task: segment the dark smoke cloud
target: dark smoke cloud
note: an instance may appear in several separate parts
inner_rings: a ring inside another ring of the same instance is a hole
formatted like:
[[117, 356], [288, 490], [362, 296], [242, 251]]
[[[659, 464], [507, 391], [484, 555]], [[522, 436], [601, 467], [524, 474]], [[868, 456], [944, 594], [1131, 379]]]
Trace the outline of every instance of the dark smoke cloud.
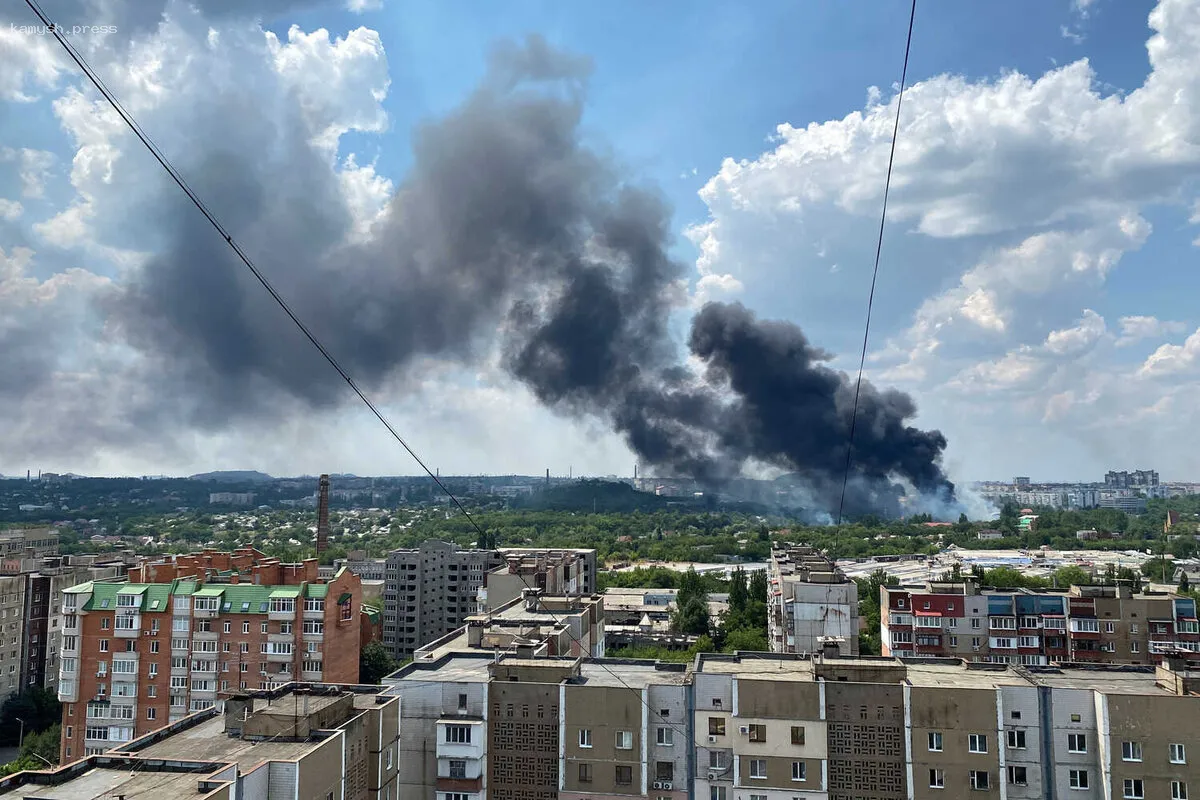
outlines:
[[[413, 166], [368, 244], [345, 244], [352, 220], [328, 171], [308, 144], [299, 118], [292, 129], [249, 130], [234, 141], [198, 116], [195, 152], [184, 172], [199, 176], [195, 186], [271, 274], [297, 310], [362, 385], [381, 390], [427, 356], [472, 362], [501, 345], [505, 367], [551, 409], [606, 420], [647, 464], [716, 487], [740, 475], [748, 465], [767, 464], [795, 474], [820, 509], [835, 509], [845, 461], [853, 386], [793, 324], [761, 321], [740, 305], [707, 304], [694, 319], [687, 347], [707, 368], [701, 375], [687, 369], [666, 325], [683, 300], [683, 266], [670, 258], [670, 211], [657, 192], [630, 183], [613, 165], [580, 143], [580, 125], [589, 64], [534, 39], [498, 49], [483, 85], [450, 115], [415, 131]], [[111, 301], [108, 311], [126, 340], [162, 369], [163, 402], [177, 404], [190, 425], [212, 428], [272, 414], [283, 401], [322, 407], [345, 401], [345, 391], [187, 203], [167, 193], [156, 212], [170, 240]], [[900, 478], [921, 493], [953, 495], [939, 465], [945, 438], [907, 425], [917, 410], [910, 397], [864, 385], [860, 400], [848, 510], [894, 512]], [[270, 158], [254, 139], [256, 134], [273, 143]]]

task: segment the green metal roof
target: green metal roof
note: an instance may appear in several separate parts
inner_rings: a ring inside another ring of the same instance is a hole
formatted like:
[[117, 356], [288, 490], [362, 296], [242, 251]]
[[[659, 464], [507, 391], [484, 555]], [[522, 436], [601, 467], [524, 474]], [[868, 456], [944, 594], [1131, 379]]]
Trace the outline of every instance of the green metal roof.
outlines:
[[[220, 599], [221, 612], [248, 614], [267, 614], [270, 598], [297, 598], [301, 597], [324, 598], [328, 595], [328, 584], [309, 584], [290, 586], [266, 586], [249, 583], [198, 585], [196, 581], [177, 580], [169, 583], [139, 584], [103, 582], [89, 582], [65, 589], [66, 593], [81, 594], [91, 592], [91, 597], [82, 608], [86, 611], [118, 609], [117, 596], [140, 596], [141, 601], [137, 608], [144, 612], [170, 612], [172, 596], [190, 596]], [[348, 593], [339, 598], [339, 603], [345, 603], [350, 597]]]
[[351, 600], [352, 596], [349, 592], [341, 594], [337, 601], [337, 605], [341, 605], [346, 603]]
[[117, 593], [121, 595], [128, 595], [141, 594], [147, 591], [147, 585], [133, 584], [126, 584]]
[[161, 612], [169, 610], [172, 584], [150, 584], [146, 586], [146, 593], [142, 610], [153, 612]]
[[170, 593], [177, 596], [182, 595], [191, 595], [197, 590], [197, 581], [180, 579], [173, 582]]
[[310, 583], [305, 585], [305, 597], [315, 599], [324, 599], [328, 593], [328, 584], [314, 584]]
[[275, 598], [295, 598], [300, 596], [301, 590], [301, 586], [277, 586], [271, 588], [270, 597]]
[[222, 585], [211, 586], [207, 585], [192, 594], [197, 597], [220, 597], [227, 587]]
[[230, 605], [229, 613], [239, 613], [258, 614], [267, 612], [267, 603], [272, 588], [259, 585], [238, 583], [229, 585], [225, 588], [224, 601]]
[[63, 593], [70, 594], [82, 594], [91, 592], [93, 588], [93, 582], [89, 581], [67, 588], [63, 589]]

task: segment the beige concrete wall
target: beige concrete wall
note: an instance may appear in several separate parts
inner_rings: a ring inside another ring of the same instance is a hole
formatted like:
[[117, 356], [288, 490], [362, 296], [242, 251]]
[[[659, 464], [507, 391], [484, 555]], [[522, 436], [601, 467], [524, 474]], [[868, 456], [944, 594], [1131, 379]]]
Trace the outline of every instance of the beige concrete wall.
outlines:
[[[626, 687], [567, 686], [564, 725], [565, 757], [564, 790], [604, 794], [641, 795], [643, 765], [642, 760], [643, 706], [640, 692], [631, 691]], [[619, 750], [616, 745], [617, 734], [622, 731], [630, 733], [632, 748]], [[616, 780], [618, 767], [628, 768], [630, 778], [629, 784], [618, 784]], [[580, 782], [579, 764], [588, 764], [591, 770], [591, 782]], [[591, 731], [591, 748], [580, 747], [580, 730]]]
[[[1171, 780], [1186, 782], [1189, 797], [1200, 797], [1200, 742], [1194, 735], [1196, 721], [1200, 716], [1200, 697], [1120, 695], [1106, 695], [1101, 698], [1101, 706], [1107, 705], [1106, 711], [1113, 797], [1121, 797], [1125, 778], [1142, 779], [1146, 798], [1171, 798]], [[1123, 743], [1127, 741], [1141, 743], [1142, 759], [1139, 763], [1123, 761]], [[1169, 759], [1169, 746], [1172, 742], [1185, 744], [1186, 764], [1172, 764]]]
[[343, 771], [342, 748], [343, 736], [339, 734], [326, 739], [317, 747], [298, 760], [298, 800], [326, 800], [332, 791], [334, 800], [341, 800]]
[[[939, 687], [913, 687], [911, 691], [911, 734], [915, 798], [944, 798], [948, 796], [999, 797], [1001, 781], [1007, 778], [1000, 774], [999, 756], [1001, 745], [997, 732], [997, 717], [996, 694], [994, 689]], [[970, 770], [989, 772], [989, 788], [987, 792], [970, 790], [969, 776]], [[969, 736], [974, 733], [986, 737], [987, 753], [980, 754], [969, 752]], [[929, 769], [943, 769], [945, 777], [945, 789], [930, 788]], [[928, 746], [930, 732], [942, 734], [942, 752], [931, 752]]]

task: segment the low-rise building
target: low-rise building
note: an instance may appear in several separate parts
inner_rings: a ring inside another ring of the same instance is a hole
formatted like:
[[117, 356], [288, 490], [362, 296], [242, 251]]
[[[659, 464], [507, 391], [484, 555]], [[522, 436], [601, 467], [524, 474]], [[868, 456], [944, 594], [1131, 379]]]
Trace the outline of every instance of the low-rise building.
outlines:
[[274, 690], [231, 693], [222, 711], [212, 707], [159, 727], [105, 753], [90, 755], [58, 769], [36, 772], [22, 772], [0, 779], [0, 797], [65, 800], [91, 800], [97, 798], [191, 797], [206, 800], [400, 800], [396, 777], [402, 755], [398, 748], [400, 699], [381, 694], [382, 687], [289, 684]]

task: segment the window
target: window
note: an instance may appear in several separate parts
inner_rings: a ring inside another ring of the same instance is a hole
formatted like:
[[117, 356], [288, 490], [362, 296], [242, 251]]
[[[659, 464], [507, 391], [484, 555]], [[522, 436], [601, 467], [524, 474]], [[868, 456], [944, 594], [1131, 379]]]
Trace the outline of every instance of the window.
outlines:
[[619, 785], [630, 785], [632, 782], [632, 766], [617, 765], [615, 769], [615, 783]]
[[1007, 733], [1007, 745], [1009, 749], [1026, 749], [1026, 730], [1009, 730]]
[[108, 630], [110, 626], [110, 619], [106, 617], [101, 619], [101, 630]]
[[269, 623], [263, 622], [260, 627], [260, 633], [266, 635], [269, 631]]
[[[348, 621], [352, 619], [353, 615], [353, 607], [351, 602], [348, 602], [340, 606], [340, 619], [343, 621]], [[618, 767], [618, 772], [621, 770]]]
[[320, 599], [306, 598], [304, 604], [304, 611], [320, 612], [324, 612], [324, 600]]
[[749, 742], [766, 742], [766, 726], [762, 724], [749, 724]]
[[579, 748], [592, 748], [592, 733], [590, 729], [581, 729], [579, 732]]
[[1077, 723], [1081, 722], [1081, 714], [1070, 714], [1070, 722]]
[[941, 752], [943, 749], [943, 736], [941, 732], [929, 732], [927, 737], [928, 741], [928, 750], [932, 752]]
[[969, 773], [971, 789], [976, 790], [986, 790], [990, 789], [989, 772], [980, 770], [971, 770]]
[[931, 768], [929, 771], [929, 784], [930, 788], [945, 789], [945, 777], [944, 770]]
[[983, 734], [969, 734], [969, 752], [983, 754], [988, 752], [987, 745], [987, 737]]
[[1140, 742], [1126, 741], [1122, 743], [1122, 760], [1127, 761], [1138, 762], [1142, 761], [1142, 746]]
[[791, 726], [791, 743], [794, 745], [799, 745], [801, 746], [805, 744], [805, 728], [802, 726]]
[[1125, 779], [1123, 783], [1123, 797], [1129, 800], [1142, 800], [1144, 793], [1143, 781], [1140, 779]]
[[662, 782], [670, 782], [674, 780], [674, 764], [670, 761], [657, 761], [655, 764], [655, 780]]
[[307, 635], [318, 635], [323, 634], [323, 629], [324, 625], [322, 621], [316, 620], [305, 620], [303, 623], [303, 633]]
[[615, 748], [623, 750], [631, 750], [633, 747], [633, 736], [631, 731], [617, 731], [615, 737]]
[[1132, 654], [1136, 654], [1140, 652], [1140, 644], [1135, 641], [1130, 641], [1130, 651]]
[[673, 746], [673, 729], [669, 727], [658, 727], [656, 730], [656, 741], [658, 745], [665, 746]]
[[155, 698], [157, 695], [157, 687], [152, 684], [147, 687], [147, 697], [151, 698]]
[[1083, 790], [1090, 788], [1089, 781], [1089, 776], [1087, 770], [1079, 770], [1073, 769], [1069, 771], [1069, 785], [1070, 789]]
[[152, 707], [146, 708], [146, 716], [147, 720], [156, 720], [156, 708]]
[[462, 760], [449, 760], [449, 777], [453, 779], [466, 779], [466, 762]]
[[1008, 782], [1013, 785], [1022, 786], [1027, 786], [1027, 768], [1024, 766], [1013, 766], [1009, 765], [1007, 769], [1008, 773]]
[[709, 800], [727, 800], [727, 796], [726, 787], [722, 786], [710, 786], [710, 796]]
[[1110, 634], [1115, 633], [1115, 623], [1111, 621], [1105, 621], [1105, 633]]
[[721, 736], [725, 735], [725, 719], [722, 717], [708, 717], [708, 731], [710, 736]]
[[1022, 712], [1015, 710], [1011, 712], [1011, 718], [1014, 720], [1020, 720], [1022, 717]]
[[592, 765], [587, 763], [580, 763], [578, 766], [578, 780], [582, 783], [592, 783]]
[[272, 613], [294, 613], [295, 609], [295, 598], [277, 598], [270, 599], [270, 604], [269, 608]]
[[160, 652], [159, 642], [157, 640], [150, 642], [150, 654], [156, 654]]
[[749, 763], [749, 777], [753, 779], [767, 779], [767, 763], [765, 759], [751, 759]]
[[135, 624], [134, 626], [135, 619], [133, 615], [119, 615], [115, 621], [115, 629], [120, 630], [135, 630]]
[[109, 639], [99, 639], [99, 652], [109, 652]]
[[726, 767], [724, 760], [724, 755], [723, 751], [717, 750], [713, 750], [709, 752], [709, 769], [714, 770], [724, 770]]
[[1171, 763], [1178, 764], [1185, 764], [1186, 762], [1185, 746], [1181, 743], [1171, 743], [1169, 746], [1169, 759]]
[[981, 622], [979, 618], [971, 618], [971, 629], [979, 629], [981, 626]]
[[792, 781], [806, 781], [806, 763], [802, 761], [794, 761], [792, 764]]
[[173, 676], [170, 680], [171, 689], [176, 690], [182, 690], [187, 688], [188, 680], [186, 676]]
[[1171, 800], [1188, 800], [1187, 785], [1185, 782], [1179, 781], [1171, 781]]
[[446, 725], [446, 736], [445, 741], [448, 743], [467, 744], [471, 744], [471, 726], [465, 725]]

